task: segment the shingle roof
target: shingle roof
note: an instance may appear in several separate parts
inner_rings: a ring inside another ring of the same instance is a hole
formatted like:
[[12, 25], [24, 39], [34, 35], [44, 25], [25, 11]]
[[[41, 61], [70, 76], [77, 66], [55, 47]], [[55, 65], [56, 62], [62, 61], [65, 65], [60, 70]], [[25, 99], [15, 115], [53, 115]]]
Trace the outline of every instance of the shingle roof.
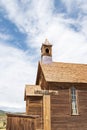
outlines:
[[46, 64], [40, 63], [41, 68], [44, 75], [46, 81], [49, 82], [69, 82], [73, 83], [71, 82], [76, 83], [87, 83], [87, 64], [82, 64], [66, 63], [57, 62], [53, 62], [50, 64]]

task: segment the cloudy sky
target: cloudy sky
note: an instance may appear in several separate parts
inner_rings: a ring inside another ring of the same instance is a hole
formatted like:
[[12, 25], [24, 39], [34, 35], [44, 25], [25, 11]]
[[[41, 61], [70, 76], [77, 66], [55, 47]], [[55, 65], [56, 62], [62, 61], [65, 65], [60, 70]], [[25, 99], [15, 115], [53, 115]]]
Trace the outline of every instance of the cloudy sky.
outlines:
[[48, 38], [49, 42], [53, 44], [53, 60], [55, 61], [62, 62], [87, 63], [87, 0], [45, 0], [47, 1], [41, 0], [0, 0], [0, 107], [16, 107], [16, 108], [24, 110], [24, 90], [25, 84], [35, 84], [38, 61], [40, 60], [40, 50], [41, 44], [46, 40], [44, 39]]

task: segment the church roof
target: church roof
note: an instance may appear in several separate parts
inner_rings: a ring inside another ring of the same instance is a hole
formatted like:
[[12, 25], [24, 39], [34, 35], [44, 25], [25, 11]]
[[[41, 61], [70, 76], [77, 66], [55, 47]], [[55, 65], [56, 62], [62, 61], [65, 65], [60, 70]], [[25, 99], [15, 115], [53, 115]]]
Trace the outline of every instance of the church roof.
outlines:
[[[79, 64], [69, 63], [53, 62], [49, 64], [44, 64], [40, 62], [40, 64], [39, 64], [44, 75], [46, 81], [49, 82], [62, 82], [77, 83], [87, 83], [87, 64]], [[38, 74], [37, 75], [38, 77]]]
[[52, 46], [52, 44], [47, 40], [49, 39], [45, 39], [45, 42], [41, 44], [43, 45], [50, 46]]

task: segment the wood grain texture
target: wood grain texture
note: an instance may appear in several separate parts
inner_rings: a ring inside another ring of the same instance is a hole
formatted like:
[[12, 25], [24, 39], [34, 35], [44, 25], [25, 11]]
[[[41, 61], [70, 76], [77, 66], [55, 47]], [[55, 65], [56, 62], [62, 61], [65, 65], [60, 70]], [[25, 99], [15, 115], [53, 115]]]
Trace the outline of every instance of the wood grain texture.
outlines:
[[21, 115], [17, 114], [19, 115], [15, 114], [17, 115], [13, 114], [8, 114], [7, 117], [7, 125], [6, 130], [36, 130], [37, 128], [36, 123], [37, 117], [25, 115]]
[[61, 129], [66, 130], [87, 130], [87, 89], [78, 89], [78, 115], [71, 115], [71, 107], [70, 107], [71, 105], [69, 91], [69, 89], [65, 89], [63, 90], [59, 90], [59, 95], [57, 96], [51, 96], [51, 129], [54, 130], [63, 130]]
[[44, 125], [44, 130], [51, 130], [51, 112], [50, 105], [51, 107], [50, 102], [50, 95], [44, 95], [43, 98], [43, 111]]
[[29, 96], [31, 97], [27, 97], [26, 104], [26, 114], [29, 115], [39, 115], [40, 117], [38, 120], [38, 124], [37, 128], [40, 129], [44, 128], [43, 127], [43, 97], [35, 96], [37, 97], [33, 96]]

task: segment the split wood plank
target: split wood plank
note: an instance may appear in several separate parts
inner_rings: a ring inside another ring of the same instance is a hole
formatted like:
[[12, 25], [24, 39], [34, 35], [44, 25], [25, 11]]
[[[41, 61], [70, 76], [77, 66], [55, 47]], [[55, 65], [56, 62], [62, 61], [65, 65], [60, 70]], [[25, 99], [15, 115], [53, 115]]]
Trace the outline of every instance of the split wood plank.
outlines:
[[51, 130], [51, 114], [50, 101], [50, 95], [44, 95], [43, 98], [43, 109], [44, 123], [44, 130]]

